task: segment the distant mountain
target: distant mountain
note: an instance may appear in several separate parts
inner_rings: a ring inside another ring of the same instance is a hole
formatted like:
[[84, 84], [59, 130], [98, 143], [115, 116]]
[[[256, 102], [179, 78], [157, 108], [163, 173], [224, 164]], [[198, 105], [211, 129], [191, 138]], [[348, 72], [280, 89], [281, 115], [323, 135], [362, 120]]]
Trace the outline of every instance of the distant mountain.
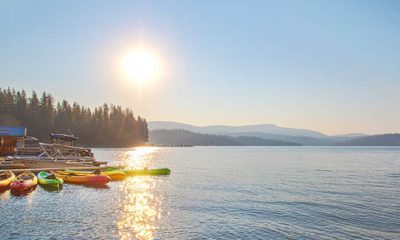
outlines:
[[[282, 145], [293, 144], [309, 146], [400, 146], [400, 134], [367, 135], [362, 133], [354, 133], [341, 135], [329, 136], [315, 131], [303, 129], [284, 128], [272, 124], [241, 126], [237, 127], [220, 125], [200, 127], [191, 125], [174, 122], [155, 121], [147, 123], [150, 131], [150, 142], [157, 144], [166, 144], [217, 145]], [[184, 132], [174, 131], [158, 131], [161, 130], [184, 130]]]
[[245, 132], [272, 134], [290, 136], [300, 136], [318, 138], [328, 138], [329, 136], [319, 132], [311, 130], [279, 127], [273, 124], [252, 125], [240, 126], [228, 126], [222, 125], [206, 126], [202, 127], [185, 124], [176, 122], [162, 121], [149, 121], [148, 126], [149, 130], [162, 129], [180, 129], [199, 133], [216, 134], [224, 134], [222, 135], [231, 134]]
[[350, 133], [348, 134], [344, 134], [331, 136], [331, 137], [338, 138], [355, 138], [367, 136], [369, 135], [362, 133]]
[[220, 135], [216, 135], [197, 133], [185, 130], [179, 129], [162, 129], [158, 130], [151, 130], [149, 133], [149, 139], [150, 143], [157, 145], [183, 145], [206, 146], [298, 146], [301, 144], [289, 142], [276, 140], [271, 140], [257, 137], [243, 136], [235, 137]]
[[400, 134], [381, 134], [383, 135], [378, 135], [366, 136], [346, 141], [338, 143], [337, 145], [350, 146], [400, 146]]
[[318, 146], [337, 145], [338, 143], [354, 139], [366, 135], [361, 133], [333, 136], [329, 136], [325, 134], [315, 131], [303, 129], [285, 128], [271, 124], [240, 126], [228, 126], [220, 125], [200, 127], [182, 123], [163, 121], [150, 121], [148, 125], [149, 130], [164, 129], [171, 130], [176, 129], [180, 129], [198, 133], [220, 135], [235, 137], [244, 136], [255, 137], [272, 140], [296, 143], [308, 146]]
[[150, 130], [165, 129], [180, 129], [195, 132], [202, 132], [202, 127], [199, 127], [187, 124], [175, 122], [167, 121], [149, 121], [148, 124], [148, 128], [150, 132]]
[[[273, 134], [254, 132], [241, 132], [237, 133], [231, 133], [226, 135], [231, 136], [235, 136], [233, 137], [242, 136], [247, 136], [258, 137], [266, 139], [270, 139], [275, 140], [293, 142], [298, 143], [305, 146], [320, 146], [335, 145], [335, 143], [342, 141], [341, 139], [337, 141], [328, 137], [321, 138], [317, 138], [304, 136], [292, 136]], [[350, 139], [348, 138], [347, 138], [343, 140], [348, 140]]]

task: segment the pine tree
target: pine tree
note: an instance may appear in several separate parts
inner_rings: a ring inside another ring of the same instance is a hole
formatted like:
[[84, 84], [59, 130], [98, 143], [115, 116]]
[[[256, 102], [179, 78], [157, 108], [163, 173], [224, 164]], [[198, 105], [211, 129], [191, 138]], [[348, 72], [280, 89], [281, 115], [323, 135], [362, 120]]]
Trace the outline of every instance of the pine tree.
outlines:
[[18, 91], [9, 88], [6, 90], [0, 88], [0, 125], [20, 126], [27, 127], [29, 135], [36, 137], [42, 141], [47, 141], [49, 132], [69, 133], [69, 129], [80, 138], [80, 143], [87, 145], [121, 147], [128, 147], [148, 141], [147, 121], [139, 116], [135, 118], [132, 110], [128, 109], [122, 110], [121, 106], [110, 105], [106, 104], [91, 111], [91, 110], [74, 102], [72, 106], [65, 100], [55, 103], [54, 99], [50, 94], [43, 92], [40, 99], [34, 90], [29, 98], [28, 98], [24, 90]]

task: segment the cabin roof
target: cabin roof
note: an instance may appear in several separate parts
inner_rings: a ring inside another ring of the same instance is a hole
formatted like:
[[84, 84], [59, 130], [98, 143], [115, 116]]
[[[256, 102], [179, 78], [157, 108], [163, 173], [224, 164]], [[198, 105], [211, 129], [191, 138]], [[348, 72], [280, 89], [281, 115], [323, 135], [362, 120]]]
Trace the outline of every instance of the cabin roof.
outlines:
[[22, 137], [26, 135], [26, 128], [24, 127], [16, 127], [4, 126], [0, 126], [0, 137], [10, 136], [15, 137]]

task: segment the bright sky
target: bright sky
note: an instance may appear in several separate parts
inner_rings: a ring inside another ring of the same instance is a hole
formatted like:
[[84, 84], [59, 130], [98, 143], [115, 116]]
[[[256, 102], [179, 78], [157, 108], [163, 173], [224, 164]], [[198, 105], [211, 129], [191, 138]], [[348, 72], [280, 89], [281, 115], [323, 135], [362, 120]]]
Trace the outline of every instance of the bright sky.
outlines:
[[[168, 120], [200, 125], [224, 124], [237, 125], [271, 123], [287, 127], [313, 129], [329, 134], [339, 134], [353, 132], [379, 133], [384, 132], [400, 132], [400, 1], [350, 1], [294, 1], [172, 1], [47, 1], [1, 1], [0, 9], [0, 87], [51, 92], [57, 100], [65, 99], [93, 107], [107, 102], [129, 107], [149, 120]], [[163, 69], [156, 79], [140, 86], [137, 82], [129, 81], [122, 76], [118, 66], [127, 53], [139, 46], [152, 50]]]

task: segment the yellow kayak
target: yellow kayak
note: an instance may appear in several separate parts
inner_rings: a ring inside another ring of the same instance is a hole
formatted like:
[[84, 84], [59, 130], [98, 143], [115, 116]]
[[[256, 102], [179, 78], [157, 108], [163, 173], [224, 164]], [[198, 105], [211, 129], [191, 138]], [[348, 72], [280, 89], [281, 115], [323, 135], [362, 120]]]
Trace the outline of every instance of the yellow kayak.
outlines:
[[110, 180], [122, 180], [126, 178], [127, 176], [127, 174], [122, 170], [114, 169], [116, 170], [104, 171], [101, 173], [108, 176], [112, 179]]
[[[124, 172], [125, 172], [125, 174], [129, 176], [142, 175], [169, 175], [171, 172], [171, 170], [167, 168], [153, 169], [149, 169], [145, 168], [143, 169], [139, 169], [125, 170], [119, 169]], [[106, 171], [104, 172], [110, 171], [119, 170], [115, 168], [108, 168], [104, 170]]]
[[0, 174], [0, 189], [7, 188], [15, 178], [15, 174], [11, 171], [7, 171], [5, 172]]
[[[106, 169], [103, 171], [102, 169], [101, 174], [102, 175], [104, 175], [110, 177], [112, 181], [122, 180], [126, 178], [127, 176], [127, 175], [123, 170], [115, 169], [109, 169], [111, 170]], [[78, 174], [95, 174], [95, 171], [83, 171], [69, 170], [64, 171], [66, 172]]]

